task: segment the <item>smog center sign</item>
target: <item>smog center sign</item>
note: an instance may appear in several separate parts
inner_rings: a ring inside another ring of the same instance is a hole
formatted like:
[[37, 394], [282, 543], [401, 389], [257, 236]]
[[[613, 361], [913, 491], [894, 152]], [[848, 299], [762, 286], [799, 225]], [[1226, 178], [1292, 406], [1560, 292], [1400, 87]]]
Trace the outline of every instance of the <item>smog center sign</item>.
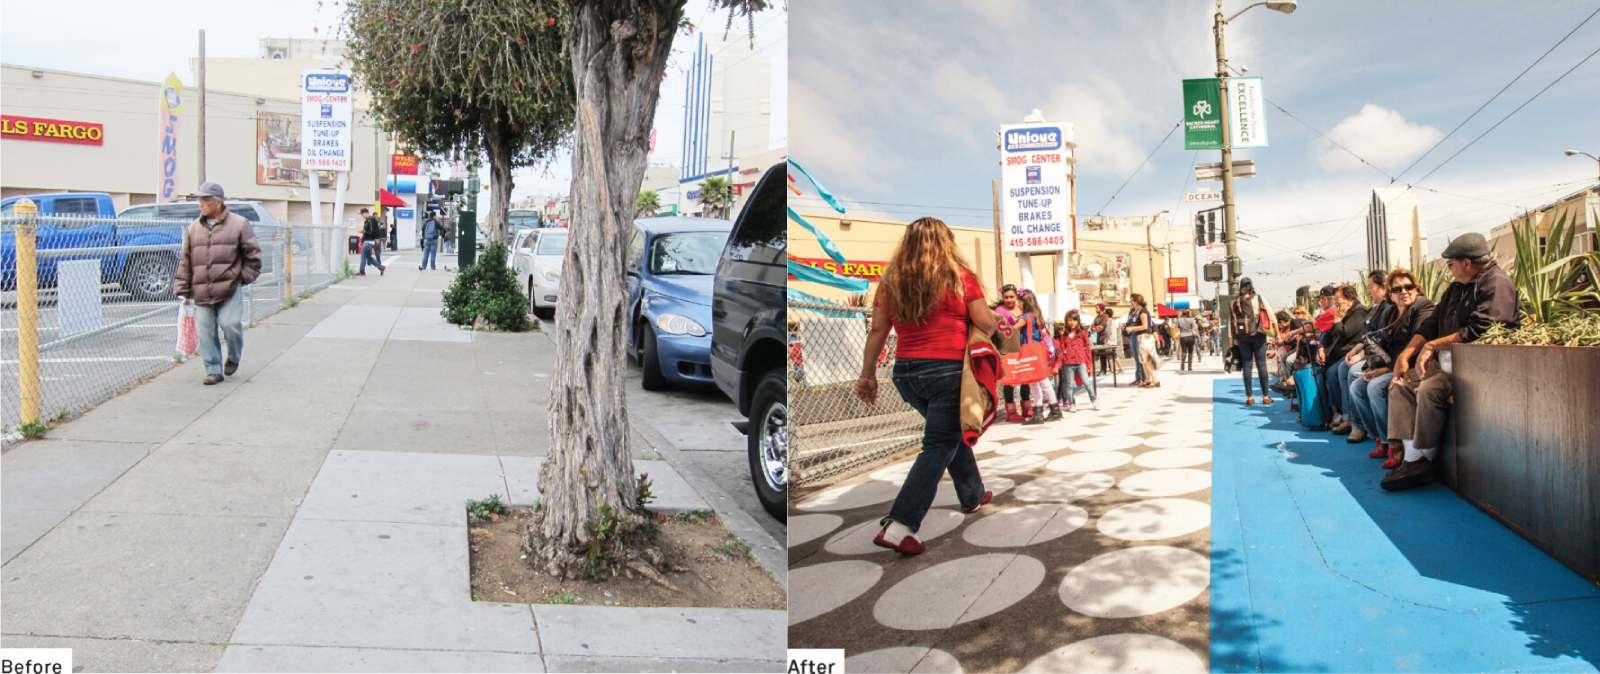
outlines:
[[1001, 203], [1001, 225], [1005, 251], [1013, 253], [1060, 252], [1069, 248], [1071, 239], [1071, 197], [1068, 187], [1068, 150], [1071, 142], [1069, 125], [1036, 124], [1005, 125], [1001, 129], [1002, 168]]
[[301, 160], [300, 165], [303, 170], [321, 170], [348, 171], [351, 167], [352, 122], [352, 91], [350, 75], [334, 71], [306, 71], [303, 76]]

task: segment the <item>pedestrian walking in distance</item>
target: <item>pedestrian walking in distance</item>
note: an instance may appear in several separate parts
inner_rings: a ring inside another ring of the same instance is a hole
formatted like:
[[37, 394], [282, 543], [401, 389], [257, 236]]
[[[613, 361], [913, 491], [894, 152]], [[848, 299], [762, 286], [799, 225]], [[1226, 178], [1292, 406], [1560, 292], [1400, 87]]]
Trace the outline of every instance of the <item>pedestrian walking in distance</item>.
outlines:
[[422, 261], [418, 269], [438, 270], [436, 266], [439, 240], [442, 232], [442, 228], [434, 215], [430, 213], [420, 228], [421, 239], [423, 243], [423, 250]]
[[[238, 290], [240, 286], [252, 283], [258, 278], [262, 267], [261, 250], [251, 224], [243, 216], [226, 210], [224, 189], [215, 182], [204, 182], [192, 197], [199, 200], [201, 215], [187, 227], [174, 283], [175, 294], [194, 305], [200, 352], [206, 372], [204, 385], [214, 385], [236, 372], [243, 352], [243, 321], [244, 297]], [[225, 360], [218, 333], [227, 346]]]
[[1196, 340], [1198, 333], [1198, 326], [1196, 321], [1189, 310], [1185, 310], [1175, 322], [1178, 331], [1182, 354], [1180, 365], [1180, 371], [1192, 371], [1195, 355]]
[[1130, 298], [1132, 305], [1127, 323], [1127, 331], [1134, 346], [1133, 353], [1137, 369], [1136, 384], [1142, 388], [1154, 388], [1160, 386], [1158, 371], [1159, 367], [1156, 357], [1157, 346], [1155, 340], [1153, 321], [1145, 299], [1140, 293], [1133, 293]]
[[992, 499], [992, 492], [985, 490], [972, 449], [963, 441], [959, 406], [967, 339], [971, 326], [990, 336], [999, 326], [996, 314], [987, 304], [981, 284], [961, 254], [947, 225], [938, 219], [924, 217], [909, 224], [883, 275], [876, 297], [861, 372], [855, 386], [856, 396], [871, 405], [877, 398], [876, 364], [892, 329], [897, 335], [896, 359], [891, 376], [898, 392], [924, 419], [922, 446], [873, 542], [907, 556], [920, 554], [926, 548], [915, 535], [934, 499], [941, 476], [948, 470], [962, 511], [972, 513]]
[[358, 276], [364, 276], [366, 267], [370, 264], [378, 268], [381, 276], [386, 270], [386, 266], [382, 264], [381, 257], [382, 244], [386, 234], [386, 229], [380, 221], [364, 207], [360, 212], [364, 219], [363, 232], [362, 252]]

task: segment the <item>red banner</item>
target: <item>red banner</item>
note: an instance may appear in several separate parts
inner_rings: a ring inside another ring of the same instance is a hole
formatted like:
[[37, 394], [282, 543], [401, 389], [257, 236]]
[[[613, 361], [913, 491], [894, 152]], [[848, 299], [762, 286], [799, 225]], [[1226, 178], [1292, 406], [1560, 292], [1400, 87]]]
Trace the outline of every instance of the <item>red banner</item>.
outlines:
[[[883, 261], [865, 261], [847, 260], [843, 267], [831, 258], [812, 258], [790, 257], [796, 262], [832, 272], [842, 276], [866, 279], [872, 281], [878, 281], [887, 263]], [[790, 274], [789, 279], [795, 278]]]
[[1173, 294], [1186, 294], [1189, 292], [1188, 279], [1185, 277], [1169, 277], [1167, 280], [1167, 292]]
[[418, 175], [419, 159], [416, 155], [404, 154], [392, 154], [391, 173], [395, 175]]
[[0, 115], [0, 129], [5, 139], [13, 139], [89, 145], [103, 145], [103, 124], [95, 123], [4, 115]]

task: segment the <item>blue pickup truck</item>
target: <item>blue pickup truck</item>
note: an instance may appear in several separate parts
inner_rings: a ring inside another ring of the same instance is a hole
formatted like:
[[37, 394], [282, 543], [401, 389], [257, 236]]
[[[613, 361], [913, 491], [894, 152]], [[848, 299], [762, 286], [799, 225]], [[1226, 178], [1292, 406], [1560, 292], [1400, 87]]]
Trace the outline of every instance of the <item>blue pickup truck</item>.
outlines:
[[[106, 193], [78, 192], [39, 194], [0, 199], [0, 218], [6, 223], [0, 239], [0, 289], [11, 290], [16, 286], [15, 205], [23, 198], [31, 199], [38, 206], [37, 239], [37, 276], [40, 287], [54, 287], [57, 267], [61, 261], [96, 260], [100, 262], [102, 283], [119, 285], [139, 301], [171, 299], [178, 257], [174, 246], [181, 244], [184, 224], [169, 220], [118, 219], [112, 198]], [[71, 253], [51, 254], [52, 250], [71, 250]], [[102, 253], [93, 249], [109, 249]]]

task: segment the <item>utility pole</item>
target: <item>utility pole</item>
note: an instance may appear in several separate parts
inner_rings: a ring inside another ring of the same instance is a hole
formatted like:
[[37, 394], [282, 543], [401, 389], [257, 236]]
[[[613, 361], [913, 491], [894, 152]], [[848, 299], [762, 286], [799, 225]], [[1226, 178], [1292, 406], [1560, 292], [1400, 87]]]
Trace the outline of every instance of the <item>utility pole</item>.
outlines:
[[998, 200], [998, 181], [992, 179], [991, 183], [993, 199], [992, 206], [995, 240], [995, 264], [996, 284], [995, 288], [997, 292], [1004, 284], [1003, 255], [1002, 229], [1000, 215], [1000, 208]]
[[1226, 250], [1226, 280], [1230, 296], [1237, 294], [1237, 284], [1243, 268], [1239, 259], [1235, 225], [1235, 203], [1233, 185], [1232, 157], [1231, 140], [1229, 136], [1229, 118], [1228, 73], [1225, 53], [1224, 30], [1226, 22], [1222, 9], [1222, 0], [1216, 0], [1214, 27], [1217, 62], [1217, 75], [1220, 92], [1221, 112], [1219, 119], [1222, 144], [1221, 151], [1221, 167], [1224, 220], [1224, 235]]
[[730, 141], [727, 158], [728, 162], [726, 175], [727, 195], [722, 206], [723, 210], [722, 217], [726, 218], [731, 216], [731, 209], [734, 197], [733, 192], [733, 184], [734, 178], [733, 169], [733, 165], [735, 154], [734, 150], [736, 137], [736, 130], [730, 130]]
[[205, 31], [201, 28], [198, 39], [198, 86], [199, 90], [198, 139], [197, 145], [199, 154], [198, 169], [199, 182], [203, 183], [207, 180], [206, 131], [206, 74]]

